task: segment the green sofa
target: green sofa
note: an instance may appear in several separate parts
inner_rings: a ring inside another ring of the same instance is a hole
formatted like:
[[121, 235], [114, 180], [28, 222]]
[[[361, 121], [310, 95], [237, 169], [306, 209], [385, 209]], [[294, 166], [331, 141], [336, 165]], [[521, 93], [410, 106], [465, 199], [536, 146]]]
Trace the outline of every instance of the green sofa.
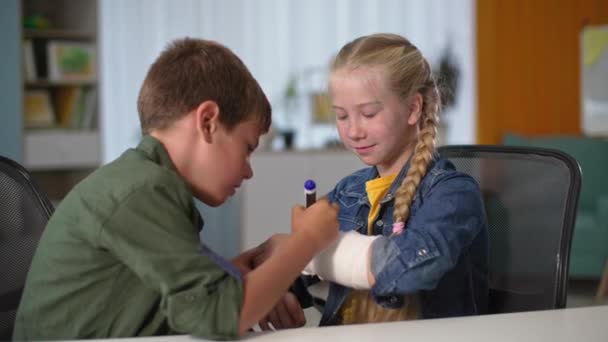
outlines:
[[584, 137], [564, 136], [532, 137], [524, 137], [512, 134], [507, 134], [502, 142], [506, 145], [543, 147], [564, 151], [578, 161], [582, 172], [582, 182], [574, 233], [571, 252], [569, 274], [571, 278], [596, 279], [600, 278], [605, 264], [608, 258], [608, 140]]

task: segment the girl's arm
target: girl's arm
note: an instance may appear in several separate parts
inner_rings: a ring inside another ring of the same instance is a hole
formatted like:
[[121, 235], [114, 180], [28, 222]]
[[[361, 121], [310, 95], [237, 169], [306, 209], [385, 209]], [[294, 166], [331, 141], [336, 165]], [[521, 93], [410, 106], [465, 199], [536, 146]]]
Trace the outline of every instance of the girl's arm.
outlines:
[[[470, 176], [454, 173], [447, 173], [438, 179], [424, 196], [424, 202], [410, 219], [405, 230], [399, 235], [388, 238], [384, 237], [375, 241], [372, 247], [371, 270], [376, 280], [372, 289], [375, 295], [385, 295], [397, 293], [412, 293], [417, 291], [434, 289], [445, 274], [454, 268], [463, 254], [478, 236], [487, 236], [485, 231], [487, 227], [484, 205], [478, 185]], [[481, 248], [471, 253], [486, 253]]]
[[485, 215], [479, 190], [475, 181], [466, 175], [438, 181], [425, 199], [425, 203], [408, 223], [408, 228], [400, 234], [390, 238], [385, 236], [367, 236], [355, 232], [341, 233], [336, 242], [313, 259], [305, 268], [304, 273], [317, 274], [320, 278], [358, 289], [373, 289], [376, 294], [383, 295], [394, 293], [408, 293], [423, 289], [432, 289], [447, 271], [453, 268], [461, 253], [485, 226]]

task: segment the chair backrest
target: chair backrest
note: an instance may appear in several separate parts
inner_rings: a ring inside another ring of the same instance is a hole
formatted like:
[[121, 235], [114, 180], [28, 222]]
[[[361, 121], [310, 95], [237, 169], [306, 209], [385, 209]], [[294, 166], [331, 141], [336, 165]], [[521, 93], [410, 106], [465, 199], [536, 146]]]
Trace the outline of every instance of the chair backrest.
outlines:
[[16, 310], [18, 306], [32, 258], [44, 228], [53, 211], [52, 204], [33, 182], [27, 170], [14, 161], [0, 156], [0, 340], [11, 340]]
[[542, 148], [480, 145], [440, 146], [439, 151], [441, 156], [453, 162], [457, 169], [474, 177], [480, 185], [487, 213], [490, 245], [489, 283], [490, 287], [489, 312], [494, 313], [563, 308], [566, 304], [568, 269], [571, 243], [581, 183], [580, 167], [574, 159], [561, 151]]

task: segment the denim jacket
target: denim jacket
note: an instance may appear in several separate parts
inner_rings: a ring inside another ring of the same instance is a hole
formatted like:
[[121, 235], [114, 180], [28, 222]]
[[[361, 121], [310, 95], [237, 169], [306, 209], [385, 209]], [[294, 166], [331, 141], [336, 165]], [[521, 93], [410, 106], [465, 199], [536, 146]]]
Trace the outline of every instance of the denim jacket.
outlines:
[[[436, 157], [417, 189], [404, 232], [389, 239], [392, 232], [394, 197], [395, 192], [407, 174], [409, 161], [403, 168], [380, 203], [381, 207], [378, 215], [373, 223], [374, 235], [384, 235], [373, 242], [371, 271], [377, 280], [371, 290], [373, 297], [380, 305], [390, 308], [402, 307], [404, 294], [419, 293], [422, 318], [432, 318], [480, 314], [485, 313], [487, 306], [488, 241], [486, 216], [479, 186], [473, 178], [456, 170], [451, 162]], [[378, 176], [376, 168], [371, 167], [357, 171], [341, 180], [328, 195], [329, 200], [340, 204], [339, 219], [341, 232], [354, 230], [367, 235], [368, 217], [370, 207], [364, 183]], [[332, 282], [320, 325], [333, 325], [339, 323], [338, 313], [351, 289]]]

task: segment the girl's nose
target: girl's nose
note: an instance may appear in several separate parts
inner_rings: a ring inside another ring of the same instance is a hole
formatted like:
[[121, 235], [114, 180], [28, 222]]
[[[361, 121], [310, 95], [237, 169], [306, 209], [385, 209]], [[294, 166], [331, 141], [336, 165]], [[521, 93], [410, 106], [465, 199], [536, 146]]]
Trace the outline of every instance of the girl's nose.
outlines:
[[352, 119], [349, 125], [348, 134], [350, 139], [360, 139], [364, 137], [364, 130], [359, 120], [354, 119], [353, 121]]

